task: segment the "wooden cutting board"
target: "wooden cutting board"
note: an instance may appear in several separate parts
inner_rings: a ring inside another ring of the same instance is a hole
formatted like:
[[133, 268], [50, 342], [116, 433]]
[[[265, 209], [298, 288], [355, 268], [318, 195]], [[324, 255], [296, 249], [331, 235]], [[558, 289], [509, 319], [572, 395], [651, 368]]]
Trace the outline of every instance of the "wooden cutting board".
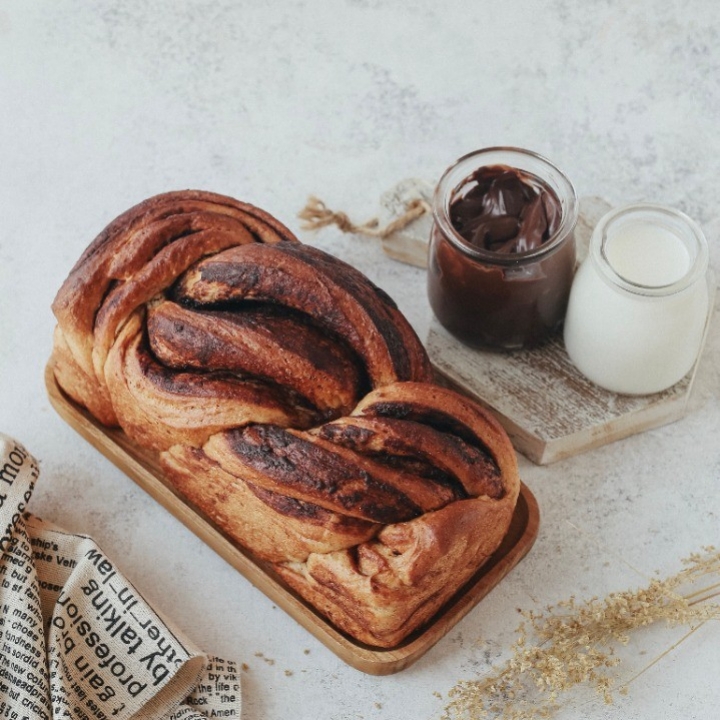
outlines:
[[474, 350], [462, 345], [433, 320], [426, 342], [427, 349], [434, 365], [447, 384], [471, 395], [491, 410], [507, 431], [516, 449], [537, 464], [548, 464], [679, 419], [685, 414], [695, 371], [665, 392], [644, 396], [619, 395], [598, 387], [579, 373], [570, 360], [559, 336], [537, 349], [507, 353]]
[[537, 536], [539, 524], [539, 509], [533, 494], [523, 485], [509, 531], [496, 553], [475, 574], [438, 612], [429, 622], [392, 650], [374, 648], [358, 642], [341, 632], [290, 589], [274, 572], [271, 565], [260, 560], [232, 541], [207, 518], [178, 495], [164, 478], [156, 453], [136, 446], [120, 429], [104, 427], [85, 410], [68, 398], [58, 386], [50, 363], [46, 366], [45, 379], [49, 400], [61, 418], [269, 598], [347, 664], [363, 672], [374, 675], [386, 675], [399, 672], [420, 658], [485, 597], [515, 566], [529, 551]]
[[[575, 369], [566, 352], [560, 335], [541, 347], [526, 351], [496, 352], [468, 348], [449, 334], [433, 318], [426, 340], [426, 347], [436, 371], [447, 384], [475, 398], [496, 415], [510, 436], [516, 449], [537, 464], [547, 464], [682, 418], [686, 411], [693, 384], [697, 363], [686, 377], [666, 391], [646, 396], [619, 395], [596, 386]], [[432, 217], [426, 214], [382, 241], [387, 256], [405, 263], [426, 268]], [[432, 188], [427, 182], [408, 178], [382, 196], [380, 218], [384, 226], [396, 220], [408, 202], [417, 199], [431, 201]], [[591, 236], [597, 222], [612, 207], [605, 199], [594, 196], [580, 197], [579, 217], [575, 232], [579, 263], [587, 256]], [[709, 281], [711, 311], [714, 305], [715, 283], [712, 277]]]

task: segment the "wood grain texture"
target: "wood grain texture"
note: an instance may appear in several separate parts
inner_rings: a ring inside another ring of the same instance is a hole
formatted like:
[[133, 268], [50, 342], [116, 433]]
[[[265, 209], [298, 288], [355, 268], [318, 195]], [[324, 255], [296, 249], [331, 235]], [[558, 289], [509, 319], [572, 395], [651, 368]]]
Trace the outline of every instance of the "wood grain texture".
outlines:
[[476, 350], [463, 345], [433, 320], [427, 339], [427, 348], [433, 363], [439, 373], [450, 386], [474, 396], [496, 415], [507, 431], [516, 449], [537, 464], [548, 464], [648, 429], [672, 422], [684, 416], [695, 370], [665, 392], [643, 396], [621, 395], [604, 390], [582, 376], [569, 359], [560, 335], [539, 348], [508, 353]]
[[371, 675], [389, 675], [405, 669], [421, 657], [481, 601], [520, 561], [529, 551], [537, 536], [539, 525], [539, 509], [533, 493], [523, 484], [510, 528], [501, 545], [490, 559], [443, 607], [428, 623], [410, 636], [400, 645], [391, 649], [378, 649], [358, 643], [336, 629], [283, 583], [270, 566], [232, 542], [205, 517], [174, 492], [163, 476], [156, 453], [137, 447], [121, 430], [104, 427], [87, 412], [69, 399], [57, 385], [50, 362], [46, 368], [45, 379], [49, 400], [61, 418], [253, 584], [348, 665]]

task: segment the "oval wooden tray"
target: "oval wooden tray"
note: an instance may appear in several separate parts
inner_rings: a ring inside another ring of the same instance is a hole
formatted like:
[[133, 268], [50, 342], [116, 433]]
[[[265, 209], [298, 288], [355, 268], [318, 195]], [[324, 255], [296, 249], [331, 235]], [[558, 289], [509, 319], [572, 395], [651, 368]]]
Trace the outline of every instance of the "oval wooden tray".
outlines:
[[524, 483], [509, 531], [499, 549], [426, 625], [414, 633], [400, 645], [391, 649], [379, 649], [359, 643], [341, 632], [284, 584], [270, 566], [231, 541], [205, 517], [174, 492], [160, 470], [157, 453], [137, 447], [121, 430], [103, 426], [86, 411], [68, 398], [57, 385], [50, 362], [46, 368], [45, 379], [49, 400], [61, 418], [252, 583], [347, 664], [361, 671], [374, 675], [386, 675], [398, 672], [411, 665], [437, 642], [508, 574], [532, 547], [538, 532], [539, 512], [535, 498]]

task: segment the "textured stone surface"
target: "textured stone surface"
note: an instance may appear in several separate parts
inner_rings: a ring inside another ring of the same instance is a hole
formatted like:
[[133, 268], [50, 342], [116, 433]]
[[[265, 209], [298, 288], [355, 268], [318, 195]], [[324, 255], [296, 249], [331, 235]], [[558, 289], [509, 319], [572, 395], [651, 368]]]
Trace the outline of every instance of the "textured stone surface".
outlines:
[[[360, 220], [376, 215], [379, 195], [405, 177], [437, 178], [456, 157], [484, 145], [524, 145], [552, 159], [575, 182], [579, 195], [601, 196], [613, 205], [644, 200], [675, 205], [699, 221], [708, 232], [716, 268], [720, 251], [717, 197], [717, 159], [720, 155], [720, 5], [711, 0], [586, 3], [579, 0], [500, 3], [356, 0], [253, 2], [228, 0], [92, 2], [5, 0], [0, 9], [0, 430], [20, 438], [43, 463], [32, 510], [70, 529], [90, 533], [145, 595], [207, 651], [246, 662], [244, 720], [440, 718], [446, 693], [458, 679], [476, 675], [507, 656], [519, 608], [537, 608], [575, 594], [581, 598], [641, 583], [655, 571], [673, 573], [687, 554], [720, 538], [720, 314], [716, 313], [686, 419], [543, 468], [521, 459], [522, 476], [541, 502], [540, 538], [524, 562], [449, 635], [412, 668], [396, 676], [373, 679], [343, 665], [68, 429], [48, 406], [42, 379], [54, 324], [49, 308], [54, 293], [85, 246], [107, 222], [137, 200], [172, 188], [197, 187], [223, 192], [259, 204], [298, 230], [296, 215], [311, 192]], [[720, 699], [719, 626], [710, 622], [630, 686], [631, 693], [609, 708], [591, 695], [559, 714], [560, 718], [714, 719]], [[348, 236], [330, 228], [300, 237], [355, 264], [394, 296], [423, 338], [430, 322], [423, 271], [387, 259], [378, 240]], [[633, 656], [625, 678], [646, 665], [663, 643], [644, 633], [650, 651]]]

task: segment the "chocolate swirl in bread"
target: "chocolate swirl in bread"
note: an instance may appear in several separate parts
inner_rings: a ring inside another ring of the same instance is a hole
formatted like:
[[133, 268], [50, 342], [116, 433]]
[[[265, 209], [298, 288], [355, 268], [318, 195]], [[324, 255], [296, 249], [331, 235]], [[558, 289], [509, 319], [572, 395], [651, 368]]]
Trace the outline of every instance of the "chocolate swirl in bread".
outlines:
[[64, 391], [107, 425], [119, 424], [138, 445], [159, 451], [164, 472], [176, 490], [234, 540], [273, 565], [279, 575], [307, 601], [353, 637], [375, 646], [392, 647], [429, 618], [497, 548], [509, 525], [519, 488], [515, 457], [505, 432], [484, 410], [466, 398], [433, 384], [430, 363], [415, 333], [389, 297], [355, 269], [328, 254], [302, 244], [277, 220], [253, 206], [211, 193], [188, 191], [160, 195], [135, 206], [108, 226], [81, 257], [57, 295], [53, 308], [58, 320], [53, 355], [55, 375]]

